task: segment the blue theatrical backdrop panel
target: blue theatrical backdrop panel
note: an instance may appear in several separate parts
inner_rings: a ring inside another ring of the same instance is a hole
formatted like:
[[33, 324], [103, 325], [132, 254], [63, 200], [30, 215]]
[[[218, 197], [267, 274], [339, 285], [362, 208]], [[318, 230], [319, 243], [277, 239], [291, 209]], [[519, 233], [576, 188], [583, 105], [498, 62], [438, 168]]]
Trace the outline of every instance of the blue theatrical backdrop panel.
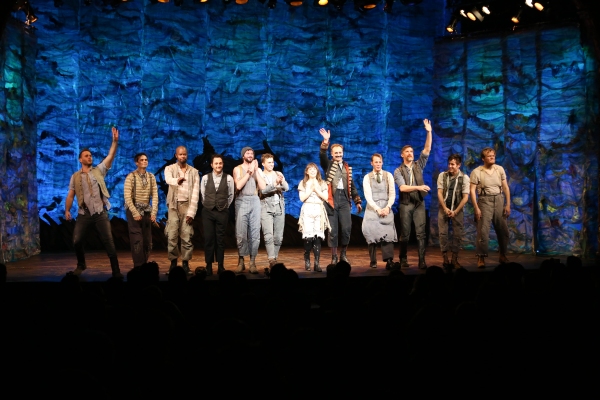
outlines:
[[38, 254], [41, 250], [39, 236], [40, 227], [38, 214], [36, 168], [36, 163], [35, 88], [35, 54], [36, 44], [35, 36], [16, 24], [9, 22], [0, 42], [0, 219], [0, 264]]
[[258, 155], [267, 152], [274, 154], [278, 169], [283, 171], [292, 188], [286, 195], [288, 213], [297, 217], [301, 206], [296, 192], [307, 162], [318, 162], [321, 126], [332, 131], [332, 142], [345, 145], [345, 158], [351, 163], [362, 195], [362, 178], [370, 169], [370, 155], [376, 152], [383, 153], [387, 170], [392, 171], [400, 164], [399, 150], [403, 143], [412, 143], [420, 153], [425, 137], [421, 119], [432, 117], [433, 42], [442, 31], [445, 20], [444, 0], [426, 0], [416, 7], [397, 6], [391, 15], [379, 9], [362, 14], [349, 3], [340, 10], [308, 4], [293, 9], [282, 3], [272, 10], [259, 2], [236, 5], [218, 1], [202, 4], [187, 1], [181, 6], [139, 0], [120, 3], [116, 8], [95, 0], [88, 7], [80, 0], [66, 0], [58, 9], [52, 0], [37, 0], [36, 5], [40, 18], [34, 31], [38, 39], [37, 79], [38, 165], [40, 215], [57, 223], [64, 213], [64, 200], [71, 174], [79, 168], [77, 156], [83, 148], [90, 148], [97, 164], [106, 156], [111, 143], [110, 126], [117, 125], [120, 131], [119, 150], [106, 180], [111, 192], [112, 216], [124, 217], [123, 180], [134, 167], [133, 156], [141, 150], [149, 154], [151, 172], [156, 173], [161, 189], [159, 219], [166, 218], [163, 169], [172, 160], [176, 146], [186, 145], [189, 161], [203, 173], [210, 171], [210, 154], [223, 153], [228, 173], [240, 162], [240, 150], [251, 145]]
[[[541, 254], [581, 254], [592, 255], [597, 251], [598, 147], [598, 127], [593, 124], [598, 115], [598, 100], [593, 69], [596, 64], [586, 47], [582, 47], [578, 28], [567, 27], [518, 33], [498, 38], [474, 39], [438, 43], [436, 47], [434, 112], [439, 132], [436, 138], [444, 143], [435, 150], [435, 175], [445, 169], [446, 159], [450, 152], [460, 152], [461, 143], [465, 145], [463, 172], [469, 173], [481, 163], [479, 155], [481, 148], [489, 146], [497, 150], [497, 161], [507, 172], [511, 194], [511, 215], [508, 222], [510, 233], [509, 250], [515, 252], [537, 252]], [[467, 207], [465, 215], [466, 236], [462, 241], [472, 245], [476, 238], [471, 207]], [[432, 225], [437, 222], [437, 203], [430, 208]], [[437, 243], [438, 229], [432, 226], [432, 242]], [[495, 233], [490, 236], [491, 249], [497, 248]]]

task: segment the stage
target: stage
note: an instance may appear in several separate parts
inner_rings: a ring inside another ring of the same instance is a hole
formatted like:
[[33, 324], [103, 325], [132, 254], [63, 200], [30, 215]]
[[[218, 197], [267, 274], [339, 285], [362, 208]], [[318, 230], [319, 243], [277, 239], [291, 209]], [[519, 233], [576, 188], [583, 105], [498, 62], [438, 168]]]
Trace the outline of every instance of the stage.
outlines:
[[[43, 253], [24, 260], [7, 263], [7, 282], [59, 282], [65, 274], [75, 268], [76, 260], [74, 253], [66, 252], [64, 253]], [[389, 273], [385, 268], [385, 262], [379, 259], [377, 269], [369, 268], [368, 248], [364, 247], [349, 247], [348, 255], [352, 268], [351, 277], [386, 277]], [[105, 253], [100, 251], [86, 253], [88, 268], [80, 277], [82, 282], [105, 282], [111, 275], [109, 260]], [[316, 279], [325, 278], [325, 272], [304, 271], [303, 248], [284, 248], [280, 251], [279, 261], [297, 272], [301, 279]], [[477, 269], [475, 251], [460, 251], [459, 262], [467, 271], [479, 273], [491, 272], [498, 264], [498, 253], [492, 253], [487, 259], [486, 269]], [[527, 270], [538, 269], [542, 261], [550, 257], [542, 257], [529, 254], [509, 254], [509, 261], [521, 264]], [[247, 269], [242, 273], [252, 280], [268, 279], [264, 272], [268, 264], [266, 252], [262, 247], [257, 257], [258, 274], [250, 274]], [[166, 250], [153, 253], [150, 259], [155, 261], [160, 265], [160, 281], [166, 281], [169, 263]], [[416, 246], [409, 246], [408, 259], [411, 268], [401, 269], [405, 275], [417, 275], [425, 272], [417, 268], [418, 259]], [[442, 266], [442, 256], [438, 247], [427, 247], [427, 266]], [[121, 270], [124, 275], [133, 267], [130, 251], [118, 251]], [[237, 268], [237, 252], [233, 249], [227, 249], [225, 255], [225, 269], [233, 271]], [[190, 262], [190, 270], [205, 266], [203, 251], [194, 251], [194, 257]], [[322, 251], [321, 266], [324, 271], [331, 258], [329, 249], [325, 246]], [[595, 260], [583, 260], [584, 266], [595, 266]], [[554, 256], [564, 263], [567, 256]], [[218, 276], [215, 272], [208, 280], [217, 280]], [[398, 249], [396, 248], [394, 261], [398, 261]], [[217, 265], [213, 263], [213, 269], [216, 273]], [[378, 248], [378, 258], [382, 257]], [[246, 268], [248, 265], [248, 257], [246, 257]]]

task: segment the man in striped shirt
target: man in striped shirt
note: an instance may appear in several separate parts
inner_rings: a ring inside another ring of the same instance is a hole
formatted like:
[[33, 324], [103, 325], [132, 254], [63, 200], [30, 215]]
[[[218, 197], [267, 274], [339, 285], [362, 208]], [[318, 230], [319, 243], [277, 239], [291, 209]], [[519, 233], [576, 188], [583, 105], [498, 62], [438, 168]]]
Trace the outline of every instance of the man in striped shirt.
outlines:
[[148, 164], [148, 158], [146, 154], [142, 152], [135, 155], [134, 158], [137, 169], [126, 176], [124, 184], [124, 195], [130, 243], [134, 267], [140, 266], [148, 261], [152, 245], [152, 224], [156, 222], [156, 217], [158, 209], [158, 196], [157, 185], [155, 177], [152, 173], [146, 171]]
[[[200, 180], [198, 170], [187, 163], [187, 150], [185, 146], [178, 146], [175, 155], [177, 163], [165, 167], [165, 181], [169, 186], [167, 197], [168, 219], [165, 231], [168, 243], [168, 258], [170, 262], [169, 271], [177, 265], [178, 258], [181, 254], [183, 270], [190, 274], [189, 261], [192, 257], [193, 248], [192, 237], [194, 233], [192, 224], [197, 211], [199, 195]], [[181, 249], [177, 246], [180, 238], [181, 242]]]

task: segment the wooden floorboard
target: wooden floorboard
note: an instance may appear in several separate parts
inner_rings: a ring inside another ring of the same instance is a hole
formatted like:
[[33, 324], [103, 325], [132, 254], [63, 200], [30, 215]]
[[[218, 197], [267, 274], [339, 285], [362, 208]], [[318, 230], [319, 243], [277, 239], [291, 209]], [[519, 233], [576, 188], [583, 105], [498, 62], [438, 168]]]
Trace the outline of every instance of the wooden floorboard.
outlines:
[[[75, 253], [43, 253], [24, 260], [7, 263], [7, 282], [59, 282], [64, 275], [75, 267]], [[366, 247], [349, 248], [348, 255], [352, 265], [351, 277], [369, 277], [386, 276], [385, 263], [379, 259], [377, 269], [370, 269], [368, 251]], [[86, 253], [88, 268], [81, 276], [81, 281], [94, 282], [105, 281], [112, 275], [108, 258], [104, 252]], [[279, 257], [279, 261], [284, 263], [286, 267], [294, 269], [302, 279], [320, 279], [325, 277], [325, 273], [309, 272], [304, 270], [303, 253], [302, 248], [282, 248]], [[474, 251], [461, 251], [459, 261], [468, 271], [480, 273], [493, 270], [498, 264], [497, 253], [491, 255], [487, 260], [487, 269], [480, 269], [476, 268], [476, 257]], [[548, 257], [539, 257], [529, 254], [509, 254], [509, 260], [522, 264], [527, 269], [538, 269], [541, 262]], [[267, 279], [263, 271], [268, 265], [266, 252], [261, 248], [257, 257], [257, 264], [260, 274], [253, 274], [245, 273], [249, 279]], [[416, 267], [418, 260], [416, 246], [410, 246], [408, 260], [411, 268], [401, 270], [408, 275], [416, 275], [424, 272]], [[159, 264], [161, 273], [161, 280], [167, 280], [166, 272], [169, 266], [166, 251], [153, 253], [150, 259], [155, 261]], [[426, 260], [429, 266], [442, 266], [442, 255], [438, 248], [428, 247]], [[227, 249], [225, 256], [225, 269], [235, 271], [237, 264], [237, 252], [233, 249]], [[118, 255], [123, 275], [133, 267], [130, 253], [122, 250]], [[203, 251], [194, 251], [194, 258], [189, 262], [192, 271], [197, 267], [205, 266]], [[322, 251], [321, 264], [324, 269], [331, 257], [329, 248], [324, 247]], [[595, 265], [593, 260], [584, 260], [584, 266], [590, 266]], [[567, 256], [557, 256], [561, 261], [565, 262]], [[216, 274], [207, 279], [218, 280]], [[398, 256], [398, 248], [395, 252], [395, 262]]]

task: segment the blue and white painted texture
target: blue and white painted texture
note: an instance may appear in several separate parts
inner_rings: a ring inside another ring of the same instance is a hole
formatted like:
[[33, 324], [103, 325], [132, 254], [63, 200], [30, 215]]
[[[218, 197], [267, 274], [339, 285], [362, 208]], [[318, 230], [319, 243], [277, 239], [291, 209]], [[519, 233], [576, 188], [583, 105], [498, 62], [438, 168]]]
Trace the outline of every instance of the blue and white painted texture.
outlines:
[[[509, 250], [516, 252], [538, 252], [544, 254], [594, 254], [597, 248], [598, 212], [598, 127], [593, 126], [598, 114], [595, 68], [596, 62], [586, 48], [582, 47], [578, 28], [562, 28], [515, 34], [496, 38], [444, 42], [436, 45], [434, 117], [438, 126], [435, 150], [435, 176], [445, 169], [447, 156], [451, 153], [464, 154], [463, 171], [468, 174], [481, 163], [479, 151], [489, 145], [497, 150], [497, 162], [507, 170], [512, 198], [512, 212], [509, 220], [510, 236]], [[463, 240], [463, 246], [473, 248], [476, 236], [472, 209], [469, 205], [465, 216], [467, 233]], [[430, 209], [433, 240], [437, 239], [437, 201]], [[497, 245], [494, 233], [491, 240]]]
[[[289, 215], [298, 216], [300, 206], [295, 189], [308, 162], [318, 162], [319, 128], [332, 129], [332, 142], [343, 144], [358, 183], [370, 169], [370, 154], [383, 153], [385, 170], [393, 171], [400, 162], [399, 149], [409, 142], [419, 153], [425, 138], [421, 119], [432, 118], [435, 128], [433, 153], [424, 175], [432, 189], [450, 151], [463, 154], [465, 173], [479, 165], [478, 151], [488, 144], [498, 149], [498, 160], [508, 171], [513, 198], [513, 213], [509, 221], [512, 251], [592, 254], [597, 247], [597, 129], [592, 123], [598, 111], [593, 71], [596, 64], [580, 41], [577, 29], [566, 28], [480, 39], [435, 42], [446, 23], [444, 0], [426, 0], [413, 8], [396, 4], [393, 15], [377, 10], [360, 14], [349, 1], [341, 11], [306, 4], [294, 9], [281, 2], [273, 11], [258, 2], [226, 5], [219, 1], [200, 4], [187, 1], [180, 7], [140, 0], [122, 3], [116, 9], [95, 0], [87, 7], [79, 0], [67, 0], [57, 9], [52, 0], [37, 0], [35, 67], [24, 65], [19, 79], [28, 83], [36, 75], [37, 96], [20, 99], [25, 111], [35, 105], [35, 110], [18, 120], [37, 141], [37, 163], [25, 161], [29, 174], [37, 174], [37, 185], [32, 177], [24, 185], [14, 166], [6, 169], [13, 182], [2, 180], [3, 194], [20, 184], [27, 187], [28, 216], [34, 210], [60, 224], [70, 175], [79, 168], [77, 153], [88, 146], [99, 163], [111, 144], [110, 127], [116, 123], [121, 133], [118, 153], [107, 180], [112, 196], [112, 216], [124, 217], [122, 179], [134, 168], [133, 155], [143, 150], [149, 155], [151, 171], [160, 173], [178, 145], [187, 145], [191, 161], [207, 173], [210, 153], [224, 153], [228, 171], [238, 162], [244, 145], [273, 153], [293, 189], [286, 195]], [[435, 194], [427, 197], [432, 242], [437, 243], [437, 202]], [[472, 209], [467, 208], [467, 233], [463, 246], [473, 246]], [[7, 119], [7, 74], [3, 76], [2, 118]], [[161, 192], [160, 218], [165, 218], [164, 196]], [[30, 216], [27, 230], [40, 231]], [[9, 152], [17, 152], [21, 144], [8, 145]], [[4, 230], [15, 229], [14, 217]], [[35, 140], [27, 153], [35, 155]], [[3, 128], [2, 135], [17, 134]]]

